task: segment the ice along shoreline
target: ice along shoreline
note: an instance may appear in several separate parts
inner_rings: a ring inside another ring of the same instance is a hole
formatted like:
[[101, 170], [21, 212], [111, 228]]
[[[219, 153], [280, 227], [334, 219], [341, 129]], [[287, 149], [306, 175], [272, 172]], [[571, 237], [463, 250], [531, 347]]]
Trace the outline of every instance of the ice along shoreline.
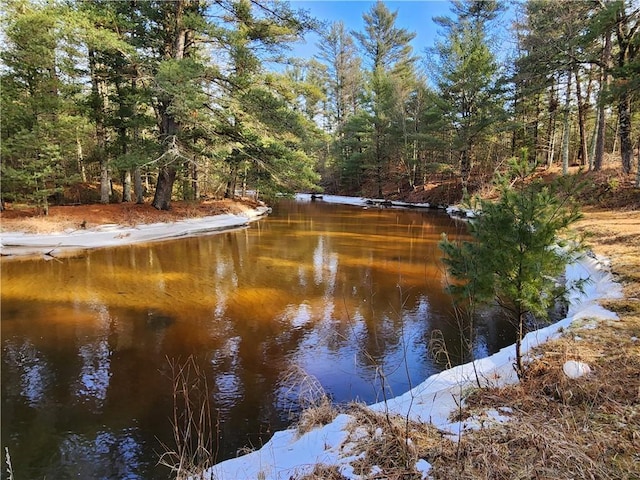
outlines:
[[238, 214], [225, 214], [180, 220], [175, 222], [144, 224], [133, 226], [126, 226], [114, 224], [108, 224], [85, 230], [77, 230], [48, 234], [33, 234], [21, 232], [1, 232], [0, 237], [0, 255], [7, 257], [18, 257], [43, 255], [48, 256], [55, 256], [74, 253], [75, 251], [143, 243], [147, 243], [225, 231], [232, 229], [245, 227], [250, 223], [265, 216], [270, 212], [270, 207], [260, 206]]

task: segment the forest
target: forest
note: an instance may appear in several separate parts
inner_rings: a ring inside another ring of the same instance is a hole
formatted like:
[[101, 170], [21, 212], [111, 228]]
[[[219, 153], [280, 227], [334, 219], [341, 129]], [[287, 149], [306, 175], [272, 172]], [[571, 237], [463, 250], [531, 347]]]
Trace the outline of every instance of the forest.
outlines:
[[[452, 181], [460, 192], [476, 190], [512, 158], [525, 158], [543, 167], [555, 166], [565, 174], [577, 164], [585, 171], [599, 171], [606, 164], [640, 184], [640, 169], [634, 155], [640, 144], [640, 6], [634, 0], [526, 0], [510, 6], [509, 28], [503, 27], [507, 3], [491, 0], [452, 0], [449, 16], [434, 18], [439, 33], [434, 46], [418, 53], [410, 45], [416, 33], [397, 26], [397, 12], [378, 1], [363, 17], [364, 29], [350, 32], [341, 21], [329, 25], [286, 2], [266, 0], [65, 0], [6, 0], [2, 11], [1, 130], [2, 201], [32, 204], [46, 212], [51, 203], [151, 202], [156, 209], [169, 210], [173, 199], [191, 200], [253, 194], [268, 198], [297, 191], [337, 193], [383, 197], [421, 190], [427, 182]], [[312, 31], [322, 33], [314, 58], [291, 58], [290, 46]]]

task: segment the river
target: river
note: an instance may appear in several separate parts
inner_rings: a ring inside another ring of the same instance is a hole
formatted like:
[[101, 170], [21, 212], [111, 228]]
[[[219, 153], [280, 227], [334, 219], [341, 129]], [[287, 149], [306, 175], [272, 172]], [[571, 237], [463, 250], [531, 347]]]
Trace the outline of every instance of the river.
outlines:
[[[2, 446], [9, 449], [15, 478], [169, 479], [169, 469], [155, 464], [166, 446], [172, 448], [173, 370], [191, 358], [207, 379], [207, 395], [212, 407], [217, 461], [235, 456], [241, 447], [260, 447], [276, 430], [288, 427], [300, 409], [301, 387], [292, 381], [303, 373], [338, 403], [358, 400], [371, 403], [403, 392], [446, 365], [429, 353], [429, 341], [437, 329], [448, 342], [451, 363], [460, 363], [458, 329], [450, 299], [442, 292], [446, 282], [437, 244], [443, 232], [456, 239], [465, 235], [465, 225], [439, 212], [387, 208], [383, 209], [287, 200], [276, 204], [271, 215], [243, 229], [177, 240], [96, 250], [55, 260], [3, 260], [1, 281], [2, 383]], [[476, 355], [490, 354], [513, 341], [504, 324], [479, 322]]]

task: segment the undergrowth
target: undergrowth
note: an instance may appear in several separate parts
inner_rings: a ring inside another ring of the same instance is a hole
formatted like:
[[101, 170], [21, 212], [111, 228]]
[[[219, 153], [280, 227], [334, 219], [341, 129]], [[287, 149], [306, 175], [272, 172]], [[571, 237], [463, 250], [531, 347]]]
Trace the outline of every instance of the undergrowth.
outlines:
[[[636, 337], [640, 323], [640, 316], [602, 325], [598, 329], [588, 328], [567, 332], [561, 339], [549, 343], [538, 349], [536, 358], [531, 364], [526, 378], [519, 384], [497, 389], [478, 389], [467, 399], [465, 413], [469, 417], [489, 408], [509, 407], [513, 414], [507, 423], [492, 423], [488, 427], [468, 432], [460, 438], [460, 445], [451, 445], [433, 458], [433, 479], [477, 479], [481, 478], [504, 479], [552, 478], [557, 479], [638, 479], [640, 474], [640, 353]], [[592, 365], [591, 374], [575, 379], [568, 379], [561, 370], [565, 361], [579, 359]]]

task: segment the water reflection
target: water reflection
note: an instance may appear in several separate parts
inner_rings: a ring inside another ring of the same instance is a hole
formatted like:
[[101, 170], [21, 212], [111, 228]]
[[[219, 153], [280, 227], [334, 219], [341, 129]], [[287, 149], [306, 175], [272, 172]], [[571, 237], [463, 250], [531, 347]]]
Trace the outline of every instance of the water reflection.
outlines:
[[77, 380], [72, 387], [73, 393], [79, 401], [91, 403], [93, 409], [100, 409], [107, 396], [107, 392], [111, 375], [110, 368], [110, 358], [111, 354], [108, 342], [108, 336], [111, 323], [111, 319], [106, 306], [93, 304], [97, 314], [92, 334], [82, 333], [78, 341], [78, 355], [81, 360], [81, 369]]
[[[245, 229], [216, 235], [148, 245], [99, 250], [54, 262], [12, 261], [2, 263], [2, 437], [10, 449], [17, 478], [166, 478], [169, 470], [154, 467], [162, 444], [171, 445], [171, 361], [184, 361], [191, 355], [208, 376], [214, 415], [219, 421], [219, 459], [235, 455], [237, 449], [247, 445], [259, 447], [274, 430], [285, 427], [299, 406], [284, 384], [286, 373], [294, 365], [316, 378], [337, 403], [357, 398], [369, 402], [402, 392], [442, 367], [432, 361], [427, 348], [432, 331], [439, 328], [455, 346], [456, 326], [451, 315], [450, 300], [442, 294], [443, 280], [437, 244], [442, 231], [456, 237], [463, 228], [443, 215], [397, 210], [369, 210], [319, 203], [284, 203], [275, 207], [272, 216]], [[482, 349], [491, 353], [509, 340], [500, 337], [502, 328], [480, 330]], [[462, 358], [452, 350], [454, 361]]]
[[7, 343], [3, 351], [3, 362], [10, 372], [14, 374], [14, 378], [10, 379], [7, 386], [6, 394], [10, 396], [17, 396], [22, 395], [30, 407], [37, 408], [43, 405], [46, 399], [45, 394], [50, 387], [53, 381], [51, 370], [45, 359], [43, 359], [41, 354], [28, 339], [19, 344], [11, 341]]
[[58, 478], [73, 478], [96, 479], [104, 478], [133, 479], [141, 478], [139, 472], [141, 461], [142, 451], [134, 430], [127, 430], [116, 433], [101, 431], [93, 435], [85, 435], [72, 434], [65, 437], [61, 442], [59, 452], [59, 459]]

